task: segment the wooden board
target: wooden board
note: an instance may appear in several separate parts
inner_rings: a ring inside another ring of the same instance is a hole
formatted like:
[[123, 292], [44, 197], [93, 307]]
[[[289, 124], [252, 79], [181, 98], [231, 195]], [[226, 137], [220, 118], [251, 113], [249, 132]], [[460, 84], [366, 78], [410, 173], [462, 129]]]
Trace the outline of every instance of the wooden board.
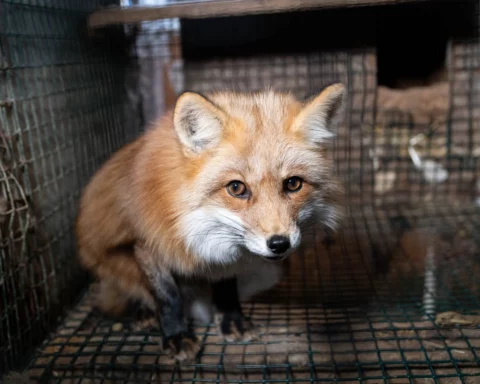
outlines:
[[92, 29], [118, 24], [133, 24], [145, 21], [174, 18], [202, 18], [215, 17], [248, 15], [265, 13], [295, 11], [313, 9], [381, 5], [388, 5], [412, 2], [426, 1], [428, 0], [221, 0], [217, 1], [199, 1], [187, 3], [172, 3], [161, 6], [142, 7], [138, 6], [130, 7], [110, 7], [93, 12], [88, 19], [88, 27]]

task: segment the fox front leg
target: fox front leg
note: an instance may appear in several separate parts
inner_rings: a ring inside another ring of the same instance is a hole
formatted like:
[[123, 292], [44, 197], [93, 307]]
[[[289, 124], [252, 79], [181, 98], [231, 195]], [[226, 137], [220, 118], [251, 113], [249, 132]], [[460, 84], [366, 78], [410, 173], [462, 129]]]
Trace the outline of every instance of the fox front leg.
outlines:
[[174, 276], [162, 274], [153, 279], [152, 284], [158, 301], [157, 306], [158, 316], [163, 332], [163, 347], [166, 350], [179, 361], [187, 360], [191, 360], [195, 358], [200, 349], [197, 339], [193, 332], [189, 328], [183, 310], [184, 306], [180, 290], [173, 277]]
[[227, 341], [241, 340], [246, 341], [254, 340], [256, 338], [253, 325], [250, 320], [246, 318], [243, 314], [238, 294], [237, 281], [237, 277], [217, 281], [212, 284], [213, 296], [213, 301], [217, 311], [215, 319], [221, 333]]
[[159, 323], [162, 329], [163, 337], [163, 348], [167, 351], [176, 359], [180, 361], [191, 360], [195, 358], [200, 349], [198, 341], [193, 332], [189, 328], [184, 313], [184, 308], [182, 295], [174, 276], [167, 270], [148, 262], [149, 258], [144, 249], [140, 250], [137, 247], [136, 252], [137, 257], [142, 254], [142, 263], [145, 267], [144, 269], [151, 286], [155, 300], [156, 306], [156, 315]]

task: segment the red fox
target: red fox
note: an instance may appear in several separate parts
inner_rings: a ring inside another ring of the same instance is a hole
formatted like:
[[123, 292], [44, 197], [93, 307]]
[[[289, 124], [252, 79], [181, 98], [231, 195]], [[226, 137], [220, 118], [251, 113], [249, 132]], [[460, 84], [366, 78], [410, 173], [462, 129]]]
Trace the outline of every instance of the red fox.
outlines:
[[[335, 230], [341, 216], [341, 189], [333, 174], [332, 164], [326, 158], [324, 145], [332, 136], [343, 115], [345, 87], [335, 83], [307, 102], [300, 102], [290, 94], [271, 91], [248, 93], [221, 92], [205, 95], [189, 92], [180, 95], [173, 109], [136, 140], [120, 149], [98, 170], [82, 193], [76, 227], [79, 257], [83, 266], [99, 279], [102, 292], [99, 307], [108, 312], [119, 313], [129, 301], [138, 301], [155, 313], [163, 332], [164, 346], [179, 360], [193, 358], [199, 349], [196, 338], [187, 326], [189, 316], [209, 322], [214, 307], [220, 330], [227, 339], [252, 337], [253, 326], [242, 313], [240, 302], [275, 285], [281, 277], [281, 261], [300, 245], [303, 229], [320, 224]], [[202, 291], [196, 288], [201, 283], [207, 288]]]

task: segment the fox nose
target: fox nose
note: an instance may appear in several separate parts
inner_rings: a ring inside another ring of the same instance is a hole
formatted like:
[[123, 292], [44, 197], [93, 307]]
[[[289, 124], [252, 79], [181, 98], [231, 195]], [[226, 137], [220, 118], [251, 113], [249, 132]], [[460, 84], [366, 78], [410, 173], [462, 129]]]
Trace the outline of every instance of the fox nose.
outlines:
[[288, 250], [290, 247], [290, 242], [288, 238], [284, 236], [278, 235], [274, 235], [269, 239], [267, 241], [267, 245], [271, 251], [277, 254], [281, 254]]

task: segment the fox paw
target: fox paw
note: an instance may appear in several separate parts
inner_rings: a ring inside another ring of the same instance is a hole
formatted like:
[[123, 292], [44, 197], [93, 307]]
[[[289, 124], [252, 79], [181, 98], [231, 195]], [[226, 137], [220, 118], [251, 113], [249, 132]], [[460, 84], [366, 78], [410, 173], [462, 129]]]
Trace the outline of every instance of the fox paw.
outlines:
[[225, 313], [220, 313], [215, 315], [215, 321], [218, 327], [220, 332], [228, 342], [237, 341], [246, 341], [244, 342], [252, 341], [258, 339], [258, 335], [252, 322], [248, 319], [238, 312], [229, 312]]
[[196, 337], [191, 333], [183, 333], [173, 336], [164, 338], [163, 345], [164, 350], [172, 357], [181, 362], [194, 360], [201, 348]]

